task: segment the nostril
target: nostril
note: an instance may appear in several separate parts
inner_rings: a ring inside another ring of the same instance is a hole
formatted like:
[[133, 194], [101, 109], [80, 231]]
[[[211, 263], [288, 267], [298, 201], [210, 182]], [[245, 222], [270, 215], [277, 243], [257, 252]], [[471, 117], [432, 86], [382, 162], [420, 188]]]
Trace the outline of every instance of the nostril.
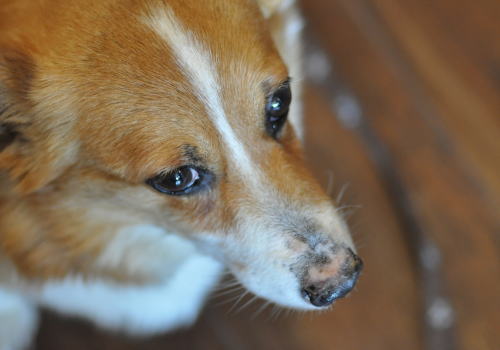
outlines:
[[316, 286], [312, 285], [310, 285], [302, 290], [302, 295], [307, 299], [312, 300], [317, 297], [317, 292], [318, 288]]
[[331, 304], [335, 300], [334, 293], [329, 290], [325, 290], [321, 291], [319, 288], [314, 285], [310, 285], [302, 290], [303, 297], [309, 301], [312, 305], [319, 307], [327, 306]]
[[350, 253], [353, 260], [352, 267], [353, 273], [359, 275], [359, 274], [363, 268], [364, 265], [362, 259], [358, 256], [349, 248], [348, 249], [349, 253]]
[[324, 289], [320, 289], [313, 285], [311, 285], [303, 289], [302, 293], [304, 298], [308, 300], [312, 304], [315, 306], [322, 307], [327, 306], [331, 304], [337, 299], [345, 297], [349, 292], [353, 289], [359, 275], [359, 273], [354, 273], [351, 277], [342, 281], [342, 282]]
[[361, 259], [349, 249], [349, 252], [351, 256], [350, 262], [346, 264], [347, 266], [344, 270], [341, 276], [330, 280], [326, 283], [324, 282], [320, 284], [311, 284], [302, 290], [303, 297], [316, 307], [324, 307], [332, 304], [335, 300], [346, 296], [354, 287], [357, 281], [364, 264]]
[[317, 290], [316, 286], [312, 285], [308, 286], [310, 287], [305, 288], [306, 293], [310, 295], [315, 294], [315, 293]]

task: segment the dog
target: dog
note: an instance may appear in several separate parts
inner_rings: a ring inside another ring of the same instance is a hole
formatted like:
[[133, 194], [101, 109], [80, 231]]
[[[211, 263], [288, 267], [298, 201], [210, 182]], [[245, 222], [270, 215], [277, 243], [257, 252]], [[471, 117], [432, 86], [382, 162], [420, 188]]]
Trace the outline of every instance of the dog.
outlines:
[[0, 0], [0, 349], [18, 349], [28, 346], [37, 325], [36, 307], [40, 305], [68, 314], [84, 317], [103, 327], [142, 336], [191, 325], [226, 267], [242, 285], [256, 295], [285, 307], [308, 310], [324, 309], [353, 289], [362, 267], [362, 260], [357, 256], [349, 231], [331, 200], [305, 166], [301, 146], [303, 135], [300, 98], [301, 54], [300, 34], [303, 23], [294, 1], [284, 0], [37, 0]]

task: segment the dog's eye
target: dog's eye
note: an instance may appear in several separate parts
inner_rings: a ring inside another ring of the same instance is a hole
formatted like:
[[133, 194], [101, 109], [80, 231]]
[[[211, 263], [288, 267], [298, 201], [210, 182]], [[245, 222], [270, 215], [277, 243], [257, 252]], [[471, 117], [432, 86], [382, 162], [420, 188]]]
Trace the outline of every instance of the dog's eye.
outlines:
[[290, 87], [288, 82], [281, 85], [273, 94], [269, 96], [268, 101], [266, 107], [266, 130], [268, 134], [274, 138], [276, 138], [286, 121], [288, 115], [291, 98], [291, 92]]
[[193, 193], [195, 190], [199, 189], [201, 184], [205, 183], [204, 178], [204, 171], [198, 168], [191, 166], [184, 166], [167, 173], [160, 174], [146, 181], [146, 183], [161, 193], [172, 195], [184, 195]]

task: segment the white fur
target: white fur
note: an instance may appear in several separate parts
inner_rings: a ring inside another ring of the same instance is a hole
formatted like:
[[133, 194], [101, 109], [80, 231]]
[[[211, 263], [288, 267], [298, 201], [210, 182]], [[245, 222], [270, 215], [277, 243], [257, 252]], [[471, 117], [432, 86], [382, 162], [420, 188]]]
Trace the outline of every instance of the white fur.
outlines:
[[[247, 212], [243, 211], [239, 213], [239, 221], [238, 231], [229, 235], [219, 236], [207, 233], [196, 235], [208, 251], [225, 250], [224, 258], [229, 262], [228, 266], [242, 284], [254, 294], [283, 306], [307, 310], [318, 309], [302, 297], [300, 282], [295, 273], [290, 269], [294, 264], [298, 256], [311, 249], [307, 244], [296, 239], [290, 234], [284, 233], [288, 230], [294, 231], [293, 225], [300, 227], [301, 216], [312, 218], [325, 229], [319, 229], [316, 235], [309, 236], [310, 240], [322, 241], [327, 237], [331, 239], [316, 245], [315, 252], [328, 250], [330, 245], [343, 245], [355, 250], [349, 231], [345, 224], [329, 203], [312, 207], [303, 207], [297, 215], [292, 214], [278, 202], [266, 198], [269, 204], [263, 204], [260, 209], [263, 214], [256, 218], [249, 217]], [[287, 220], [293, 221], [296, 217], [298, 221], [287, 227], [280, 222], [280, 215], [289, 216]], [[265, 214], [270, 212], [275, 213], [275, 217], [270, 217]], [[335, 265], [336, 257], [332, 255], [331, 259]], [[247, 267], [242, 269], [238, 266]]]
[[295, 0], [257, 0], [260, 6], [262, 14], [267, 18], [271, 17], [276, 11], [282, 11], [287, 9], [295, 4]]
[[249, 175], [251, 179], [255, 177], [257, 170], [244, 146], [239, 140], [227, 119], [220, 97], [221, 90], [218, 81], [218, 73], [208, 49], [203, 46], [188, 29], [184, 28], [177, 20], [174, 14], [170, 9], [161, 7], [156, 14], [146, 20], [147, 24], [170, 45], [177, 59], [178, 64], [191, 82], [193, 89], [206, 107], [208, 114], [215, 125], [225, 144], [226, 151], [236, 168], [241, 169], [245, 175]]
[[297, 277], [290, 269], [289, 252], [286, 248], [287, 237], [279, 230], [268, 227], [265, 223], [261, 224], [255, 222], [247, 221], [241, 228], [244, 234], [236, 238], [229, 237], [225, 243], [229, 259], [242, 263], [250, 268], [241, 270], [233, 269], [231, 270], [247, 289], [259, 296], [282, 306], [308, 310], [315, 309], [312, 305], [304, 300], [300, 293], [301, 289]]
[[44, 286], [37, 298], [41, 304], [67, 314], [82, 316], [94, 321], [98, 325], [109, 329], [125, 331], [134, 335], [144, 335], [173, 330], [193, 323], [201, 310], [204, 301], [210, 291], [218, 281], [222, 270], [222, 264], [206, 256], [198, 254], [191, 254], [176, 270], [169, 280], [157, 285], [137, 286], [125, 286], [102, 281], [85, 282], [79, 278], [69, 278], [63, 281], [50, 283]]
[[34, 306], [22, 298], [5, 290], [0, 289], [0, 350], [20, 350], [26, 348], [29, 344], [38, 322], [37, 312]]
[[171, 276], [180, 264], [195, 253], [195, 248], [192, 243], [181, 237], [176, 235], [170, 234], [160, 227], [151, 225], [137, 225], [124, 228], [118, 231], [113, 239], [106, 247], [96, 262], [97, 267], [109, 268], [118, 267], [131, 275], [165, 279]]
[[304, 21], [296, 7], [293, 0], [284, 0], [278, 9], [282, 18], [284, 25], [280, 31], [276, 31], [272, 32], [274, 41], [283, 59], [288, 67], [290, 76], [292, 77], [292, 84], [293, 100], [290, 108], [289, 119], [299, 139], [304, 140], [303, 112], [302, 97], [302, 83], [303, 75], [302, 59], [303, 53], [301, 36], [304, 25]]
[[296, 45], [300, 42], [300, 36], [302, 31], [304, 27], [304, 21], [298, 12], [299, 11], [291, 11], [286, 17], [286, 22], [284, 27], [285, 35], [285, 39], [289, 47]]

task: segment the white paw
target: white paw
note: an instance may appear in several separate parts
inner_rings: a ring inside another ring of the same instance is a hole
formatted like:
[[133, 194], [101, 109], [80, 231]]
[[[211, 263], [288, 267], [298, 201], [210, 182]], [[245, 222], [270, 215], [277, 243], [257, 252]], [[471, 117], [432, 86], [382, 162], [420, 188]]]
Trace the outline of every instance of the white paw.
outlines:
[[37, 309], [23, 298], [4, 290], [0, 289], [0, 350], [22, 350], [29, 346], [38, 323]]
[[194, 253], [190, 258], [185, 261], [169, 279], [162, 284], [151, 286], [135, 287], [115, 285], [100, 281], [85, 282], [80, 279], [69, 279], [59, 282], [54, 282], [46, 285], [38, 299], [40, 303], [62, 313], [81, 316], [93, 321], [98, 325], [105, 328], [124, 331], [132, 335], [145, 335], [168, 331], [181, 327], [189, 326], [195, 321], [202, 307], [206, 297], [218, 281], [222, 270], [222, 265], [211, 258]]

